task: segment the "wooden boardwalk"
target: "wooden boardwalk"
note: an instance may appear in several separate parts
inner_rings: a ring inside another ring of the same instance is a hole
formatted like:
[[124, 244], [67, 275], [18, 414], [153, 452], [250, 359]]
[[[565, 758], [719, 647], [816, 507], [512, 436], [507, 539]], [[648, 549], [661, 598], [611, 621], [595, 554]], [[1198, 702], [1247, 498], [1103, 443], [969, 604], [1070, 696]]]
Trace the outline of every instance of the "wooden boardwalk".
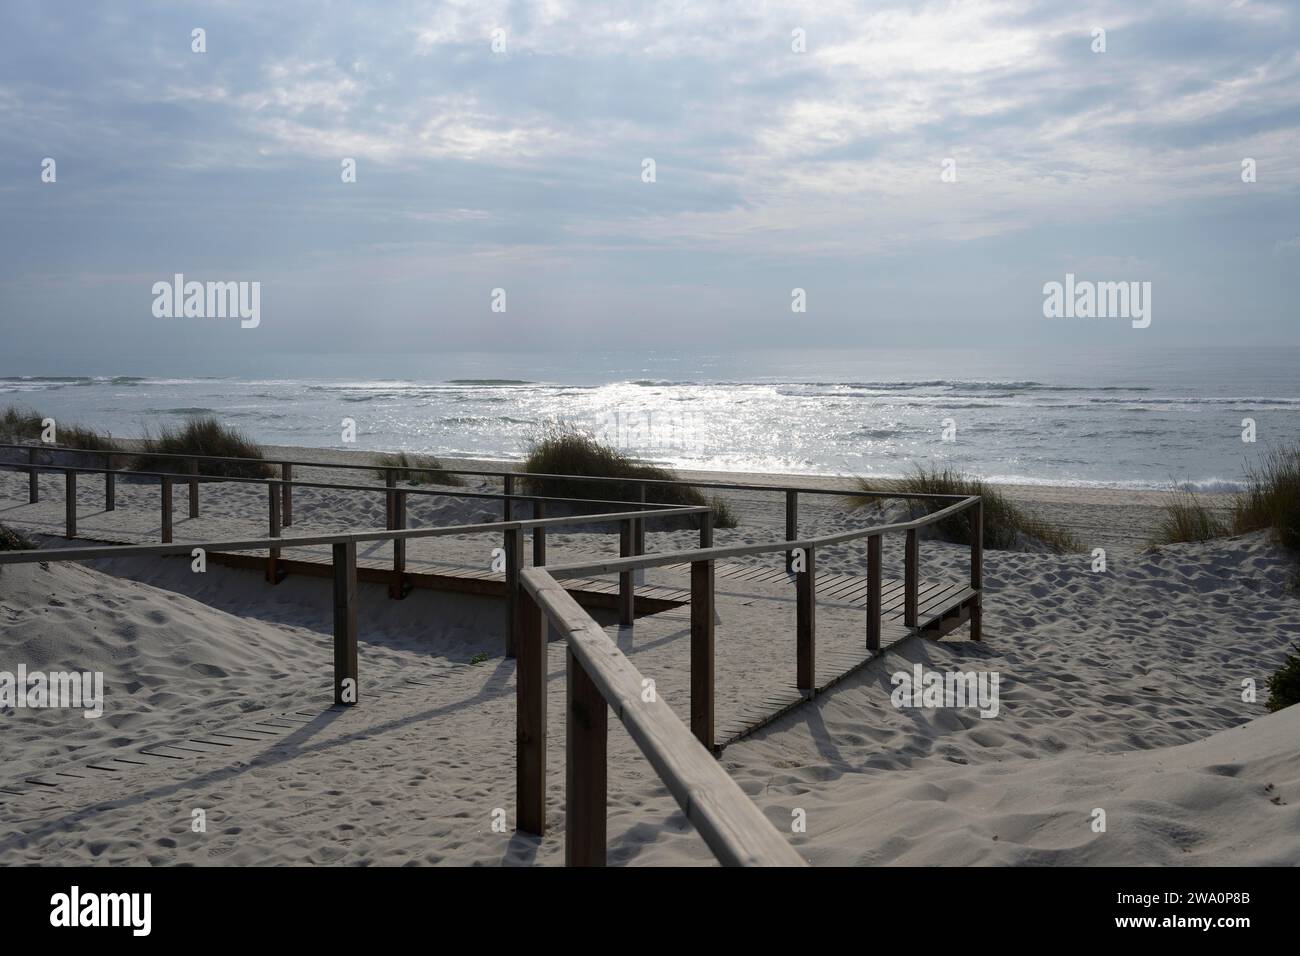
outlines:
[[[918, 626], [914, 629], [904, 626], [904, 581], [885, 579], [882, 583], [881, 652], [914, 634], [939, 637], [969, 620], [971, 604], [977, 593], [958, 582], [920, 581], [918, 608]], [[761, 699], [743, 702], [739, 711], [718, 722], [716, 752], [768, 725], [810, 698], [790, 681], [787, 686], [768, 691]], [[854, 649], [828, 649], [818, 652], [815, 668], [815, 693], [823, 692], [858, 671], [878, 655], [867, 651], [865, 643]], [[821, 574], [817, 580], [818, 606], [866, 609], [868, 581], [865, 577], [843, 574]], [[780, 568], [720, 563], [716, 568], [719, 597], [735, 596], [737, 586], [788, 583], [792, 590], [794, 576]], [[681, 568], [689, 572], [688, 564], [667, 569]]]
[[[90, 466], [46, 463], [39, 445], [5, 445], [28, 455], [27, 462], [8, 466], [27, 475], [27, 503], [0, 509], [34, 529], [75, 541], [130, 545], [22, 551], [0, 558], [0, 564], [92, 561], [203, 554], [216, 563], [263, 570], [270, 586], [292, 573], [326, 577], [332, 581], [335, 705], [358, 704], [358, 581], [384, 584], [390, 599], [401, 600], [417, 587], [503, 597], [505, 658], [515, 658], [517, 829], [540, 835], [546, 831], [547, 659], [562, 651], [566, 674], [566, 864], [605, 864], [607, 723], [611, 708], [721, 863], [736, 865], [801, 865], [804, 861], [702, 747], [716, 751], [780, 717], [911, 635], [941, 635], [969, 620], [972, 641], [982, 635], [983, 503], [979, 496], [857, 492], [865, 497], [926, 499], [929, 511], [920, 518], [801, 537], [798, 504], [800, 494], [843, 495], [843, 489], [785, 487], [784, 540], [713, 546], [715, 508], [647, 505], [652, 489], [666, 484], [748, 489], [753, 486], [714, 482], [640, 481], [636, 501], [581, 498], [580, 505], [601, 505], [599, 515], [545, 517], [550, 502], [572, 507], [576, 499], [514, 494], [515, 472], [463, 472], [502, 480], [502, 493], [397, 488], [401, 468], [386, 467], [383, 486], [295, 480], [291, 469], [320, 462], [279, 461], [280, 478], [199, 478], [202, 463], [233, 460], [187, 455], [177, 471], [127, 473], [106, 460]], [[359, 530], [331, 529], [283, 538], [282, 529], [292, 525], [294, 488], [385, 495], [385, 527]], [[671, 708], [620, 650], [648, 631], [652, 646], [672, 648], [664, 676], [677, 672], [682, 624], [689, 639], [689, 727]], [[959, 515], [970, 524], [970, 584], [920, 578], [920, 532]], [[267, 533], [241, 536], [245, 521], [200, 519], [200, 486], [207, 479], [264, 487]], [[408, 527], [407, 498], [424, 494], [501, 501], [503, 519]], [[583, 561], [547, 561], [547, 530], [592, 522], [618, 524], [618, 559], [585, 554]], [[118, 474], [158, 483], [159, 525], [124, 518], [115, 506]], [[699, 545], [646, 553], [647, 520], [671, 518], [697, 522]], [[817, 573], [817, 553], [855, 540], [865, 544], [867, 576]], [[224, 728], [214, 746], [249, 745], [284, 732], [285, 722], [252, 728]], [[882, 538], [904, 534], [903, 581], [883, 579]], [[63, 521], [54, 523], [40, 499], [41, 475], [62, 474]], [[85, 474], [104, 477], [104, 508], [84, 515], [76, 478]], [[174, 540], [177, 486], [188, 489], [191, 544]], [[737, 688], [773, 685], [779, 688], [756, 701], [737, 699]], [[598, 622], [583, 606], [616, 610], [618, 625]], [[740, 639], [714, 643], [718, 620], [727, 622]], [[532, 518], [513, 515], [520, 500], [532, 502]], [[177, 753], [140, 752], [150, 760], [184, 759]], [[829, 626], [818, 650], [819, 607]], [[770, 678], [788, 667], [793, 656], [794, 680]], [[544, 474], [523, 476], [529, 482], [571, 478]], [[732, 681], [719, 686], [719, 669], [730, 665]], [[374, 470], [371, 464], [335, 463], [331, 466]], [[532, 539], [533, 566], [526, 561], [526, 537]], [[65, 455], [104, 455], [60, 448]], [[547, 633], [563, 640], [547, 649]], [[782, 622], [793, 606], [793, 629]], [[499, 535], [484, 549], [481, 535]], [[50, 783], [28, 780], [43, 791]]]
[[[914, 629], [903, 626], [905, 589], [903, 580], [882, 580], [881, 651], [915, 634], [938, 638], [969, 620], [971, 604], [977, 593], [960, 582], [921, 580], [918, 590], [918, 626]], [[771, 689], [760, 699], [747, 700], [734, 712], [720, 716], [716, 752], [764, 727], [809, 699], [790, 679], [787, 686]], [[406, 576], [411, 587], [502, 597], [506, 594], [505, 575], [485, 569], [426, 562], [408, 558]], [[725, 622], [726, 603], [751, 597], [770, 597], [776, 588], [787, 587], [791, 603], [794, 599], [794, 576], [781, 567], [720, 562], [715, 565], [718, 609]], [[689, 605], [691, 597], [689, 583], [690, 563], [654, 568], [652, 580], [634, 586], [634, 610], [638, 618]], [[816, 693], [823, 692], [859, 670], [878, 655], [866, 651], [865, 639], [858, 650], [827, 649], [818, 654], [816, 665]], [[868, 580], [858, 575], [822, 573], [817, 580], [818, 606], [866, 609]], [[603, 578], [581, 578], [564, 581], [565, 588], [584, 607], [612, 611], [618, 610], [619, 585], [616, 575]], [[394, 575], [388, 562], [380, 558], [358, 559], [358, 579], [389, 583]], [[329, 576], [327, 562], [280, 560], [287, 572]], [[263, 557], [251, 555], [209, 555], [209, 560], [258, 570], [266, 565]]]
[[[357, 555], [357, 580], [388, 586], [391, 596], [404, 595], [417, 588], [504, 598], [507, 594], [506, 574], [492, 571], [485, 560], [476, 566], [468, 563], [467, 544], [443, 537], [434, 549], [408, 547], [398, 587], [390, 546], [377, 546]], [[758, 692], [763, 695], [732, 703], [718, 713], [714, 748], [717, 752], [768, 724], [862, 668], [877, 655], [868, 652], [864, 642], [843, 639], [827, 642], [815, 658], [813, 692], [798, 689], [793, 678]], [[914, 634], [941, 636], [968, 620], [978, 593], [959, 581], [919, 580], [916, 628], [904, 626], [905, 581], [887, 578], [881, 582], [881, 651]], [[782, 564], [717, 561], [714, 566], [720, 621], [727, 622], [727, 605], [759, 599], [772, 603], [773, 613], [782, 613], [779, 605], [795, 601], [796, 579]], [[634, 619], [690, 606], [690, 563], [676, 563], [646, 570], [634, 588]], [[870, 583], [865, 576], [822, 571], [815, 577], [818, 607], [861, 609], [865, 621]], [[156, 540], [153, 528], [127, 528], [115, 520], [118, 513], [100, 511], [84, 516], [77, 540], [107, 544], [141, 544]], [[619, 580], [617, 574], [564, 580], [564, 587], [585, 609], [619, 611]], [[329, 546], [282, 548], [277, 566], [281, 574], [330, 578], [333, 573]], [[63, 531], [63, 516], [53, 502], [9, 508], [10, 520], [56, 537]], [[260, 571], [267, 568], [266, 552], [208, 552], [207, 560], [214, 564]], [[474, 558], [486, 557], [487, 547], [474, 546]]]

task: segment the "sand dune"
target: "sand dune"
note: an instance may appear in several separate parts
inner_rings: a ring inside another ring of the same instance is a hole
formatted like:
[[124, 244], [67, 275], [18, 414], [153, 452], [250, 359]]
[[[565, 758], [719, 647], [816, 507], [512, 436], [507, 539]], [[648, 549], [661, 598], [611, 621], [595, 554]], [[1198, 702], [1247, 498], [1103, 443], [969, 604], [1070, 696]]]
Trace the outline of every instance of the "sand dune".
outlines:
[[[328, 583], [292, 577], [272, 590], [253, 572], [214, 568], [199, 576], [176, 561], [9, 567], [0, 574], [0, 668], [72, 667], [104, 671], [110, 701], [100, 721], [67, 711], [4, 711], [2, 787], [31, 778], [58, 784], [0, 796], [0, 862], [199, 863], [560, 863], [563, 858], [563, 648], [553, 643], [550, 661], [550, 834], [542, 840], [492, 829], [493, 810], [514, 814], [514, 664], [500, 657], [502, 612], [494, 600], [426, 591], [392, 603], [377, 586], [362, 586], [362, 706], [343, 712], [331, 709]], [[1105, 574], [1092, 573], [1086, 555], [986, 554], [985, 643], [910, 640], [816, 700], [725, 751], [721, 762], [779, 828], [789, 833], [793, 810], [805, 811], [808, 831], [789, 835], [805, 858], [819, 864], [1292, 863], [1300, 862], [1300, 710], [1270, 715], [1240, 695], [1244, 678], [1262, 684], [1300, 633], [1300, 602], [1289, 588], [1294, 564], [1261, 534], [1146, 553], [1117, 549]], [[616, 722], [610, 740], [610, 862], [708, 865], [712, 857]], [[719, 607], [719, 700], [791, 678], [793, 594], [757, 594]], [[899, 710], [890, 704], [890, 674], [918, 663], [935, 670], [987, 670], [1000, 674], [1000, 714], [983, 720], [972, 710]], [[688, 632], [680, 612], [666, 612], [608, 632], [681, 714], [688, 698]], [[296, 503], [301, 530], [376, 523], [381, 505], [304, 491]], [[205, 488], [202, 525], [179, 536], [241, 528], [240, 493]], [[745, 524], [717, 540], [767, 540], [780, 521], [779, 506], [750, 497]], [[922, 555], [927, 574], [964, 574], [967, 549], [928, 541]], [[126, 490], [119, 512], [82, 521], [143, 521], [156, 489]], [[610, 551], [609, 536], [576, 533], [552, 539], [559, 555]], [[256, 723], [265, 730], [179, 754], [165, 747]], [[822, 532], [863, 520], [828, 505], [808, 512], [809, 531]], [[485, 505], [443, 502], [419, 521], [462, 520]], [[857, 635], [862, 622], [847, 611], [827, 610], [820, 628]], [[43, 506], [5, 511], [4, 521], [49, 528]], [[862, 571], [862, 551], [844, 547], [826, 558], [838, 571]], [[684, 546], [692, 532], [651, 534], [650, 550]], [[457, 559], [486, 549], [483, 539], [446, 543]], [[195, 807], [209, 811], [208, 833], [189, 830]], [[5, 476], [7, 501], [18, 498], [20, 477]], [[1106, 833], [1090, 827], [1097, 808], [1106, 810]], [[89, 770], [117, 756], [143, 762]], [[51, 515], [62, 508], [51, 484]]]

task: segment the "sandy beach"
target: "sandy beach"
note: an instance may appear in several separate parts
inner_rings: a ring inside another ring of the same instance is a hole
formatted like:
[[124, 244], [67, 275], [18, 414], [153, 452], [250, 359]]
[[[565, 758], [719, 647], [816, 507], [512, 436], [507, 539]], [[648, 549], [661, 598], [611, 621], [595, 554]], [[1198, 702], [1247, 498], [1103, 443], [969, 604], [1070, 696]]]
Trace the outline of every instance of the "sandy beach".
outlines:
[[[658, 923], [674, 903], [725, 891], [727, 879], [765, 880], [751, 899], [796, 901], [802, 929], [863, 911], [875, 946], [964, 938], [972, 925], [989, 939], [1286, 938], [1294, 893], [1279, 871], [1300, 868], [1300, 55], [1300, 4], [1269, 0], [1210, 3], [889, 2], [812, 4], [406, 3], [145, 3], [8, 5], [0, 16], [0, 443], [0, 894], [13, 940], [71, 939], [374, 947], [378, 928], [410, 933], [501, 910], [492, 941], [580, 933]], [[582, 897], [519, 893], [519, 868], [547, 868]], [[867, 868], [868, 888], [811, 869]], [[745, 911], [726, 928], [768, 929]]]
[[[1300, 633], [1294, 562], [1262, 533], [1204, 543], [1145, 548], [1164, 496], [1150, 492], [1019, 486], [1008, 490], [1015, 501], [1076, 532], [1086, 551], [1076, 554], [985, 552], [984, 642], [970, 643], [963, 626], [942, 640], [908, 638], [841, 683], [722, 752], [722, 766], [811, 864], [1287, 864], [1300, 858], [1300, 717], [1295, 708], [1266, 716], [1263, 685]], [[393, 602], [376, 583], [360, 585], [361, 705], [332, 708], [329, 581], [294, 575], [272, 588], [257, 571], [215, 566], [197, 575], [183, 559], [21, 565], [0, 570], [0, 641], [7, 668], [96, 670], [105, 673], [105, 715], [89, 720], [76, 711], [6, 709], [0, 799], [0, 863], [186, 864], [555, 864], [563, 862], [564, 648], [549, 645], [549, 833], [541, 839], [514, 832], [514, 661], [503, 657], [503, 607], [497, 598], [423, 590]], [[718, 710], [733, 710], [794, 679], [794, 588], [720, 583], [717, 610]], [[615, 864], [712, 864], [712, 856], [618, 722], [610, 720], [608, 859]], [[689, 698], [689, 610], [680, 608], [642, 617], [628, 629], [606, 614], [606, 632], [681, 716]], [[1000, 707], [991, 719], [971, 709], [901, 709], [891, 704], [891, 675], [918, 666], [939, 671], [980, 669], [1000, 675]], [[157, 540], [157, 485], [120, 480], [117, 511], [104, 512], [102, 485], [86, 479], [79, 486], [79, 535], [86, 540]], [[178, 488], [177, 542], [262, 534], [266, 507], [262, 489], [204, 482], [200, 518], [186, 519]], [[293, 534], [383, 526], [383, 495], [307, 488], [295, 491]], [[52, 549], [64, 547], [62, 479], [44, 475], [41, 504], [27, 505], [25, 474], [0, 472], [0, 520]], [[783, 494], [725, 492], [741, 524], [716, 531], [716, 544], [779, 540], [783, 531]], [[411, 527], [499, 520], [499, 501], [411, 497]], [[499, 540], [478, 535], [413, 541], [411, 559], [460, 566], [489, 561]], [[823, 534], [881, 520], [846, 508], [841, 498], [806, 495], [801, 502], [801, 533]], [[548, 564], [617, 551], [617, 536], [578, 529], [550, 534]], [[819, 647], [862, 641], [861, 610], [829, 603], [818, 610]], [[954, 580], [969, 572], [969, 548], [925, 539], [924, 574]], [[818, 556], [821, 569], [865, 575], [865, 549], [858, 541]], [[695, 478], [836, 487], [835, 480], [727, 473]], [[649, 532], [647, 552], [694, 547], [696, 531]], [[380, 485], [373, 473], [310, 468], [296, 477]], [[343, 451], [267, 448], [268, 456], [337, 460]], [[886, 576], [899, 573], [900, 541], [885, 539]], [[1107, 571], [1093, 572], [1091, 550], [1108, 550]], [[1242, 700], [1247, 678], [1260, 687], [1258, 702]], [[202, 809], [208, 831], [192, 831], [193, 812]], [[1096, 809], [1106, 811], [1105, 832], [1092, 828]]]

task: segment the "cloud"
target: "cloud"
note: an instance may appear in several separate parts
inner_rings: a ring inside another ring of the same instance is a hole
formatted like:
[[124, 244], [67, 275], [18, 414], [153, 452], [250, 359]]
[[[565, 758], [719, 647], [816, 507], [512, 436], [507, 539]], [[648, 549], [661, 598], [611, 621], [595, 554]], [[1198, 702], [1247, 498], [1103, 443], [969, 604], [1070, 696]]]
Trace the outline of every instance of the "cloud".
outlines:
[[[350, 275], [354, 263], [412, 249], [411, 262], [428, 261], [432, 249], [589, 265], [595, 274], [618, 274], [629, 257], [697, 255], [701, 265], [792, 263], [851, 272], [866, 257], [986, 257], [991, 243], [1012, 258], [1158, 259], [1154, 250], [1124, 247], [1143, 230], [1174, 235], [1190, 219], [1213, 219], [1222, 241], [1257, 246], [1260, 209], [1294, 209], [1300, 186], [1300, 58], [1296, 9], [1285, 3], [999, 0], [987, 3], [826, 1], [797, 10], [766, 2], [414, 2], [383, 17], [361, 6], [235, 1], [196, 10], [161, 2], [75, 11], [10, 8], [0, 39], [0, 193], [12, 224], [0, 241], [0, 282], [35, 268], [43, 274], [171, 271], [171, 258], [297, 275], [303, 268]], [[33, 170], [46, 154], [60, 162], [58, 191], [41, 191]], [[1258, 161], [1259, 181], [1243, 185], [1238, 172], [1246, 155]], [[357, 184], [339, 182], [341, 158], [358, 159]], [[190, 53], [189, 30], [207, 29], [208, 53]], [[657, 160], [657, 182], [639, 180], [645, 157]], [[1095, 27], [1107, 29], [1107, 52], [1091, 51]], [[956, 161], [957, 182], [940, 181], [942, 163]], [[807, 36], [807, 53], [790, 48], [796, 27]], [[490, 48], [495, 29], [505, 30], [506, 52]]]

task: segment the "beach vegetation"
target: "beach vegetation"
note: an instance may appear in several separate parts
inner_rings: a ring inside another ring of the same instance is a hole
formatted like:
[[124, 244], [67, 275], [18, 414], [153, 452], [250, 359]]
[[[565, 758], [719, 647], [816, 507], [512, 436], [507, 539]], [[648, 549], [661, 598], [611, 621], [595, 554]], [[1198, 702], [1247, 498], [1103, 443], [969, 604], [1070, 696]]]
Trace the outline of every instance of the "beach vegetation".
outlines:
[[375, 472], [380, 481], [387, 481], [387, 468], [419, 469], [400, 474], [398, 478], [399, 482], [417, 486], [430, 484], [455, 487], [463, 487], [466, 483], [458, 476], [445, 470], [441, 462], [435, 457], [424, 455], [408, 455], [405, 451], [397, 454], [386, 454], [380, 457], [380, 463]]
[[1300, 702], [1300, 646], [1292, 645], [1292, 653], [1288, 654], [1283, 664], [1266, 682], [1270, 693], [1267, 703], [1269, 711], [1274, 712]]
[[0, 551], [32, 550], [36, 548], [35, 544], [23, 534], [3, 525], [0, 525]]
[[1227, 535], [1229, 531], [1229, 524], [1205, 504], [1201, 497], [1189, 489], [1175, 489], [1166, 503], [1152, 536], [1152, 544], [1156, 545], [1186, 542], [1202, 542]]
[[[78, 425], [57, 428], [58, 445], [70, 448], [109, 453], [107, 460], [108, 468], [119, 469], [130, 467], [134, 459], [128, 454], [124, 454], [121, 444], [108, 433], [103, 433]], [[89, 464], [89, 462], [75, 461], [71, 464]]]
[[211, 415], [187, 419], [181, 426], [163, 426], [156, 434], [147, 434], [143, 442], [143, 451], [134, 463], [135, 470], [153, 472], [188, 473], [191, 459], [172, 456], [199, 455], [252, 460], [244, 461], [197, 461], [198, 474], [221, 477], [268, 478], [274, 474], [270, 463], [265, 462], [262, 448], [240, 431], [224, 424]]
[[[981, 496], [983, 511], [983, 547], [992, 550], [1028, 551], [1045, 550], [1061, 553], [1079, 551], [1081, 547], [1074, 533], [1030, 514], [1012, 502], [995, 486], [951, 468], [917, 466], [913, 472], [903, 478], [885, 482], [859, 478], [859, 484], [863, 492], [887, 490], [901, 494]], [[973, 509], [942, 519], [932, 527], [940, 539], [960, 544], [971, 544]], [[913, 512], [921, 515], [930, 514], [950, 506], [954, 502], [921, 498], [914, 500]], [[880, 508], [880, 499], [865, 494], [847, 496], [851, 509]]]
[[[0, 440], [11, 442], [40, 442], [43, 436], [45, 416], [31, 409], [8, 405], [0, 414]], [[69, 425], [56, 423], [53, 430], [54, 447], [61, 447], [103, 452], [122, 452], [122, 446], [109, 434], [76, 424]], [[130, 462], [126, 455], [114, 455], [109, 459], [110, 467], [123, 468]], [[68, 464], [79, 464], [75, 461]]]
[[40, 441], [43, 415], [29, 408], [11, 405], [0, 411], [0, 439], [7, 442]]
[[1230, 507], [1221, 515], [1209, 507], [1192, 490], [1176, 488], [1165, 506], [1165, 511], [1153, 537], [1153, 544], [1200, 541], [1261, 531], [1271, 531], [1279, 543], [1300, 556], [1300, 447], [1276, 447], [1267, 452], [1259, 462], [1247, 468], [1245, 489], [1234, 496]]
[[[568, 426], [553, 426], [531, 442], [524, 464], [524, 471], [551, 475], [675, 482], [680, 477], [671, 470], [643, 463], [600, 441], [593, 435]], [[583, 481], [581, 477], [523, 479], [529, 493], [554, 497], [639, 502], [641, 485], [634, 481]], [[690, 485], [645, 485], [646, 502], [675, 506], [709, 505], [714, 511], [714, 528], [734, 528], [739, 524], [735, 513], [722, 498], [708, 496]], [[595, 512], [611, 510], [617, 506], [591, 505], [585, 509]], [[689, 515], [686, 526], [698, 527], [699, 520]]]
[[1265, 454], [1261, 461], [1247, 471], [1247, 488], [1237, 496], [1233, 509], [1232, 530], [1238, 534], [1271, 529], [1279, 543], [1294, 553], [1300, 554], [1300, 447], [1276, 447]]

